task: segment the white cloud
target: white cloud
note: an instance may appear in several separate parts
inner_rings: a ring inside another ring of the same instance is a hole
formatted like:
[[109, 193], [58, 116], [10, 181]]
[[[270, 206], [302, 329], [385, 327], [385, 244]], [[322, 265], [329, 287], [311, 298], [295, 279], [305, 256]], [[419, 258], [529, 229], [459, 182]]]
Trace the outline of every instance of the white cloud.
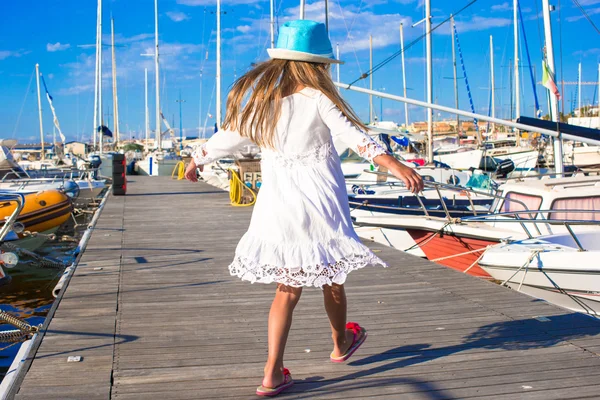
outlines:
[[[575, 22], [584, 18], [585, 18], [584, 15], [578, 15], [576, 16], [568, 17], [565, 19], [569, 22]], [[592, 15], [599, 14], [600, 12], [600, 7], [598, 8], [594, 8], [586, 10], [586, 12], [588, 15]]]
[[[487, 17], [483, 17], [475, 15], [470, 20], [458, 21], [456, 22], [457, 30], [460, 34], [469, 31], [476, 31], [485, 30], [493, 28], [509, 26], [513, 23], [512, 19], [508, 18]], [[448, 29], [448, 34], [450, 31]]]
[[0, 50], [0, 60], [2, 60], [11, 57], [21, 57], [24, 55], [29, 53], [29, 51], [19, 50], [15, 51], [5, 50]]
[[592, 56], [596, 56], [600, 54], [600, 48], [590, 48], [586, 50], [579, 50], [574, 52], [573, 54], [574, 56], [585, 57]]
[[49, 52], [63, 51], [68, 49], [72, 46], [69, 44], [62, 44], [59, 42], [58, 42], [54, 44], [48, 43], [46, 47], [48, 52]]
[[[116, 48], [117, 77], [119, 86], [139, 85], [144, 80], [144, 68], [148, 68], [150, 77], [153, 77], [154, 63], [153, 57], [140, 56], [145, 53], [154, 54], [154, 34], [140, 34], [129, 37], [119, 35], [115, 38], [117, 43], [128, 44]], [[198, 76], [202, 60], [203, 48], [202, 44], [184, 43], [172, 43], [162, 41], [160, 45], [161, 61], [160, 66], [161, 76], [165, 76], [170, 85], [175, 81], [180, 81], [194, 75]], [[68, 72], [68, 78], [61, 82], [63, 87], [59, 93], [63, 95], [73, 95], [84, 92], [88, 93], [94, 91], [95, 58], [93, 47], [83, 50], [75, 62], [67, 63], [60, 65], [61, 69]], [[106, 90], [110, 90], [111, 68], [108, 62], [103, 69], [103, 85]], [[208, 75], [213, 65], [208, 62], [204, 70]], [[104, 40], [111, 40], [105, 36]]]
[[245, 34], [246, 33], [250, 32], [252, 29], [253, 28], [249, 25], [243, 25], [239, 26], [235, 29], [238, 31]]
[[[216, 4], [216, 0], [177, 0], [177, 4], [189, 6], [208, 6]], [[255, 4], [258, 2], [266, 2], [266, 0], [228, 0], [227, 5], [229, 6], [237, 4]]]
[[503, 2], [505, 3], [493, 5], [491, 8], [492, 11], [507, 11], [512, 9], [512, 6], [507, 2]]
[[182, 12], [176, 11], [170, 11], [166, 13], [167, 15], [172, 21], [177, 22], [181, 22], [190, 19], [190, 17], [186, 14]]
[[59, 89], [57, 93], [60, 95], [73, 95], [86, 92], [90, 92], [94, 89], [94, 85], [92, 84], [89, 84], [85, 85], [76, 85], [71, 87]]

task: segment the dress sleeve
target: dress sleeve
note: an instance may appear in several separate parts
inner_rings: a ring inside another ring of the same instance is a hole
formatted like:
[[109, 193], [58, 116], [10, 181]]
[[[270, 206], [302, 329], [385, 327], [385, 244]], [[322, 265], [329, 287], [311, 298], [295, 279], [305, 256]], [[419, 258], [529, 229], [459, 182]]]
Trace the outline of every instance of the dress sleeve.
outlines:
[[216, 133], [205, 143], [196, 147], [192, 153], [192, 157], [196, 165], [203, 165], [214, 161], [232, 154], [246, 145], [251, 145], [252, 141], [248, 138], [240, 136], [237, 132], [222, 129]]
[[329, 128], [334, 139], [338, 138], [359, 155], [372, 163], [375, 157], [388, 153], [384, 148], [367, 134], [356, 128], [332, 101], [324, 94], [320, 93], [318, 99], [318, 107], [320, 116], [324, 123]]

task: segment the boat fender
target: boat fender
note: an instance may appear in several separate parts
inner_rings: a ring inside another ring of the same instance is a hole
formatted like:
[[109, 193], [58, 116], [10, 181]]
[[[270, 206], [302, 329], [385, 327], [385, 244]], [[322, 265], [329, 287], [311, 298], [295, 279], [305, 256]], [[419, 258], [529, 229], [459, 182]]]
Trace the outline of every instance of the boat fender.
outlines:
[[73, 180], [69, 180], [65, 182], [64, 182], [62, 187], [62, 191], [71, 199], [75, 199], [79, 196], [80, 192], [80, 188], [78, 184], [74, 181]]
[[460, 178], [454, 174], [447, 179], [447, 183], [451, 185], [458, 186], [460, 183]]
[[17, 265], [19, 261], [19, 257], [14, 253], [10, 252], [2, 252], [0, 255], [0, 263], [3, 267], [8, 268], [13, 268]]

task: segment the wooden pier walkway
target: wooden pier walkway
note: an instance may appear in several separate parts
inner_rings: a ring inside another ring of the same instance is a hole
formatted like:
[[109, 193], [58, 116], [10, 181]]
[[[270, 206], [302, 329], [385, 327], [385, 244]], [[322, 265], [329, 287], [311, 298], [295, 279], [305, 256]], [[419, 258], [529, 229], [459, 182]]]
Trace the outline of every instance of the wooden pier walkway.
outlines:
[[[132, 177], [127, 196], [109, 198], [86, 250], [20, 386], [15, 399], [119, 399], [252, 399], [261, 379], [266, 353], [266, 321], [275, 286], [242, 282], [230, 276], [227, 269], [237, 242], [248, 225], [251, 209], [230, 207], [227, 193], [207, 185], [160, 178]], [[369, 244], [392, 268], [371, 267], [350, 274], [347, 284], [350, 320], [357, 321], [369, 329], [369, 339], [347, 365], [329, 363], [330, 332], [319, 289], [306, 289], [296, 311], [286, 355], [286, 364], [297, 383], [282, 399], [462, 399], [471, 398], [506, 399], [576, 399], [600, 397], [600, 323], [499, 286], [375, 244]], [[69, 356], [82, 356], [81, 362], [66, 362]]]

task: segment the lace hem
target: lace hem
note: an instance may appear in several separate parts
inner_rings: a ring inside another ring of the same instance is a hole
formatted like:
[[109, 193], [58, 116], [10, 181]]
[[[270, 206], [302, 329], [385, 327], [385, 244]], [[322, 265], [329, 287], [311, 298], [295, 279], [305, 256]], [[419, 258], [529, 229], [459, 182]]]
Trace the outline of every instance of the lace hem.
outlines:
[[357, 154], [371, 162], [373, 162], [373, 159], [378, 156], [388, 154], [388, 152], [378, 143], [369, 136], [365, 136], [362, 140], [360, 144], [358, 144], [356, 150], [357, 150]]
[[206, 143], [203, 144], [199, 146], [197, 146], [191, 155], [196, 165], [204, 165], [212, 162], [216, 160], [218, 158], [213, 158], [207, 155], [207, 153], [205, 149]]
[[252, 283], [279, 283], [293, 287], [308, 287], [312, 286], [322, 288], [325, 284], [330, 286], [334, 283], [340, 285], [345, 283], [347, 276], [350, 272], [364, 267], [368, 265], [380, 265], [387, 268], [386, 263], [369, 251], [362, 254], [352, 254], [343, 258], [333, 263], [324, 263], [298, 268], [293, 271], [287, 268], [273, 265], [263, 264], [245, 257], [236, 256], [234, 260], [229, 267], [230, 274]]
[[311, 150], [303, 153], [289, 155], [285, 155], [281, 153], [263, 151], [262, 159], [266, 161], [270, 161], [280, 166], [288, 168], [309, 166], [324, 161], [332, 156], [332, 142], [325, 142]]

